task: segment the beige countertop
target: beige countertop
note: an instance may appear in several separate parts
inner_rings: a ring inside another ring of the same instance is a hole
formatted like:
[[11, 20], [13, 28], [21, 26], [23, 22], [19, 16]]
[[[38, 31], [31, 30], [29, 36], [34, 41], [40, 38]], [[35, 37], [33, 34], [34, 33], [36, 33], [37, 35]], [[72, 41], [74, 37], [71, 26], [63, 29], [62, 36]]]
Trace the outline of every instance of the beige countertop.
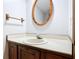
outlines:
[[48, 43], [42, 44], [31, 44], [27, 43], [27, 41], [28, 39], [32, 39], [36, 38], [35, 35], [29, 35], [23, 34], [21, 35], [8, 35], [8, 40], [11, 41], [23, 44], [36, 47], [49, 50], [53, 51], [57, 51], [58, 52], [67, 54], [72, 55], [72, 43], [70, 39], [66, 36], [51, 36], [53, 37], [47, 36], [40, 36], [43, 37], [43, 41], [44, 40]]

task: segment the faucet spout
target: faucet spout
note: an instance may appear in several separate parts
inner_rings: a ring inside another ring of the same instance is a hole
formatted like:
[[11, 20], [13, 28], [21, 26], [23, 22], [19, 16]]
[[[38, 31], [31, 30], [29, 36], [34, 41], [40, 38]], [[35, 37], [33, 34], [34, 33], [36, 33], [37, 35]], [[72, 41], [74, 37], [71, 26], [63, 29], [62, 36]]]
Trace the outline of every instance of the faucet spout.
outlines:
[[39, 35], [35, 36], [38, 38], [36, 39], [42, 39]]

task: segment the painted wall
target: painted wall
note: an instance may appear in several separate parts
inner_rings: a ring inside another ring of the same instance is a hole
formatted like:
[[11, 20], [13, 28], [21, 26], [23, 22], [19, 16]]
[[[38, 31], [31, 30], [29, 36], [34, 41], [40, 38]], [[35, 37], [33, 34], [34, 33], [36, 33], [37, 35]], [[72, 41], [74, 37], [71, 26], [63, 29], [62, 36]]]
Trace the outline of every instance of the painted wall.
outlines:
[[27, 17], [26, 15], [27, 19], [27, 26], [25, 26], [29, 28], [27, 28], [27, 32], [32, 33], [36, 33], [45, 34], [49, 33], [50, 34], [56, 34], [60, 35], [58, 34], [64, 35], [62, 34], [71, 36], [71, 24], [72, 18], [71, 20], [72, 16], [71, 13], [72, 15], [71, 11], [72, 13], [71, 8], [72, 0], [51, 0], [53, 1], [54, 9], [54, 14], [52, 15], [55, 15], [51, 18], [52, 20], [53, 21], [49, 22], [50, 23], [43, 28], [40, 28], [34, 25], [32, 18], [32, 8], [34, 0], [29, 0], [27, 6], [28, 4], [27, 13]]
[[[25, 33], [26, 31], [26, 6], [27, 8], [26, 4], [27, 0], [4, 0], [4, 45], [3, 43], [4, 47], [3, 45], [4, 50], [4, 54], [5, 52], [4, 57], [5, 55], [4, 59], [8, 59], [7, 54], [8, 56], [7, 51], [7, 46], [6, 39], [6, 35], [16, 33]], [[5, 16], [6, 12], [7, 13], [16, 17], [16, 16], [20, 17], [20, 16], [24, 18], [24, 22], [22, 26], [18, 25], [13, 25], [5, 24], [5, 19], [6, 21]]]

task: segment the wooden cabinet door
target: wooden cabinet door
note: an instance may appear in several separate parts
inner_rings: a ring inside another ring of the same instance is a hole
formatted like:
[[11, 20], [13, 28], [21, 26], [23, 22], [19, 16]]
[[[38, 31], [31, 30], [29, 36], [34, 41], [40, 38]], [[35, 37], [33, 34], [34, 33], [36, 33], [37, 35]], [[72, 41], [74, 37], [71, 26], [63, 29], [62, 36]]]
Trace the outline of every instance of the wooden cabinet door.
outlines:
[[9, 59], [17, 59], [17, 46], [15, 44], [9, 43], [8, 47], [9, 45]]
[[48, 53], [46, 55], [46, 59], [68, 59], [70, 58], [66, 58], [61, 56]]
[[29, 49], [31, 48], [23, 47], [19, 46], [18, 49], [18, 57], [19, 55], [18, 59], [41, 59], [39, 58], [40, 54], [37, 50]]

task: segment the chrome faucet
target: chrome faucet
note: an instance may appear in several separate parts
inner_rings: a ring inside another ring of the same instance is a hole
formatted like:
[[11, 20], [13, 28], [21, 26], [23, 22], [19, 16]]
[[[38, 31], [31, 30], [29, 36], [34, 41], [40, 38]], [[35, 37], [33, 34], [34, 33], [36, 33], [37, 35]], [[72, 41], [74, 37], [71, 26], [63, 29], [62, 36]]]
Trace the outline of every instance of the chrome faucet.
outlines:
[[39, 35], [35, 36], [38, 38], [36, 39], [42, 39]]

